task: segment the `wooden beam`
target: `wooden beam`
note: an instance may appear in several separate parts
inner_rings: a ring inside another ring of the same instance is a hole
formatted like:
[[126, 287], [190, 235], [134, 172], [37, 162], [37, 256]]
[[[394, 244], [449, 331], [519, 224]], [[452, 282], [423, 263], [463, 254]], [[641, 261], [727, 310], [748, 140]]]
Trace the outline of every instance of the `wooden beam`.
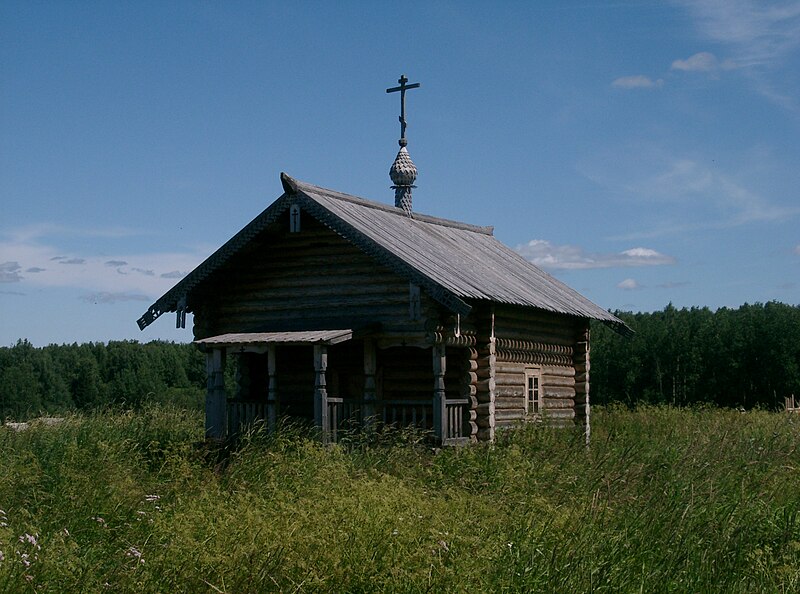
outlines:
[[323, 443], [328, 443], [330, 430], [328, 415], [328, 400], [326, 374], [328, 354], [326, 345], [314, 345], [314, 352], [315, 385], [314, 402], [315, 423], [320, 430]]
[[374, 422], [376, 415], [375, 401], [377, 396], [376, 381], [377, 359], [375, 341], [369, 338], [365, 338], [363, 342], [364, 387], [362, 417], [363, 423], [366, 427]]
[[434, 436], [438, 443], [444, 444], [448, 437], [447, 432], [446, 399], [444, 378], [446, 370], [446, 354], [444, 345], [433, 345], [432, 352], [434, 381], [433, 400], [433, 414]]
[[268, 376], [267, 399], [267, 418], [268, 430], [271, 432], [275, 430], [277, 420], [279, 405], [277, 386], [276, 367], [276, 344], [269, 344], [267, 348], [267, 370]]
[[224, 382], [225, 354], [223, 349], [215, 348], [206, 354], [207, 380], [206, 411], [206, 437], [212, 439], [223, 439], [226, 435], [226, 398]]

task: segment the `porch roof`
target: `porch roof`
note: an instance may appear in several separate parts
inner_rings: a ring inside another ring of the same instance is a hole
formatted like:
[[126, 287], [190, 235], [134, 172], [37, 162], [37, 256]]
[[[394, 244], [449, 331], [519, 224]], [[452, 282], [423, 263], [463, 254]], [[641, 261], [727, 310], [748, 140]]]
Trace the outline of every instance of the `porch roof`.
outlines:
[[196, 344], [214, 347], [251, 347], [272, 344], [295, 345], [333, 345], [350, 340], [353, 335], [353, 329], [340, 329], [336, 330], [325, 330], [278, 332], [246, 333], [234, 333], [224, 334], [194, 341]]

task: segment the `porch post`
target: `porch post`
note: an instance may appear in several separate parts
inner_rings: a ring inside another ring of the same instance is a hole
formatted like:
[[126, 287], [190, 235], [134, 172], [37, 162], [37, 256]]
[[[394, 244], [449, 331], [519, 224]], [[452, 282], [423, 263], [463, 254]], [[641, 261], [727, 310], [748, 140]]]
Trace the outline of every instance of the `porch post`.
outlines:
[[206, 411], [206, 437], [213, 439], [223, 439], [226, 435], [226, 398], [224, 382], [225, 352], [223, 348], [215, 348], [206, 354], [207, 380]]
[[372, 425], [376, 419], [376, 408], [375, 404], [376, 398], [376, 350], [374, 340], [368, 338], [364, 340], [364, 389], [362, 409], [362, 422], [364, 426]]
[[328, 443], [330, 429], [328, 417], [328, 406], [326, 380], [327, 358], [327, 347], [324, 345], [314, 345], [314, 352], [315, 384], [314, 402], [315, 422], [321, 431], [323, 443]]
[[444, 344], [436, 344], [432, 347], [434, 382], [433, 407], [433, 425], [435, 438], [440, 444], [444, 444], [448, 436], [447, 426], [446, 401], [444, 377], [446, 370], [446, 356]]
[[267, 348], [267, 367], [268, 379], [267, 402], [267, 426], [269, 431], [274, 432], [276, 425], [278, 410], [278, 398], [276, 372], [276, 347], [274, 343], [270, 343]]

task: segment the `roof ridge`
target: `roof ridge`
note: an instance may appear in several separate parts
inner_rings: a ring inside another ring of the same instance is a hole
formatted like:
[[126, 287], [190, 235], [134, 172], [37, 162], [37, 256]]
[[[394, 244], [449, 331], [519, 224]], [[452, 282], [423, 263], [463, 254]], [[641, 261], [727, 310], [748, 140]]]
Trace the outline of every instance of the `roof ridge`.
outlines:
[[285, 173], [281, 173], [281, 179], [285, 190], [292, 193], [297, 192], [319, 194], [335, 199], [382, 211], [387, 213], [421, 222], [493, 236], [493, 226], [480, 226], [471, 224], [414, 212], [409, 215], [402, 209], [389, 204], [375, 201], [322, 187], [295, 179]]

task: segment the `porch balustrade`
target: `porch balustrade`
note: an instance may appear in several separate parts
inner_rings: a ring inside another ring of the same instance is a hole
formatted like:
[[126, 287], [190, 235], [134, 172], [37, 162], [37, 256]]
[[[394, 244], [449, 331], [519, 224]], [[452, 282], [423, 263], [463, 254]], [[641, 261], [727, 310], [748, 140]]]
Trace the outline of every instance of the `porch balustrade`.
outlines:
[[228, 435], [234, 435], [238, 434], [258, 421], [265, 422], [267, 418], [268, 404], [266, 401], [259, 401], [229, 400], [227, 405]]
[[[393, 399], [373, 401], [379, 421], [385, 425], [393, 425], [399, 427], [413, 427], [424, 431], [433, 429], [432, 414], [432, 405], [430, 401]], [[342, 429], [356, 427], [363, 423], [362, 412], [363, 402], [359, 400], [347, 399], [335, 397], [328, 397], [328, 430], [331, 441], [336, 441]], [[258, 422], [266, 422], [268, 415], [268, 402], [261, 400], [228, 400], [227, 407], [228, 435], [235, 435]], [[464, 412], [469, 402], [467, 399], [447, 399], [446, 404], [446, 432], [445, 439], [459, 439], [463, 437], [463, 426]]]

